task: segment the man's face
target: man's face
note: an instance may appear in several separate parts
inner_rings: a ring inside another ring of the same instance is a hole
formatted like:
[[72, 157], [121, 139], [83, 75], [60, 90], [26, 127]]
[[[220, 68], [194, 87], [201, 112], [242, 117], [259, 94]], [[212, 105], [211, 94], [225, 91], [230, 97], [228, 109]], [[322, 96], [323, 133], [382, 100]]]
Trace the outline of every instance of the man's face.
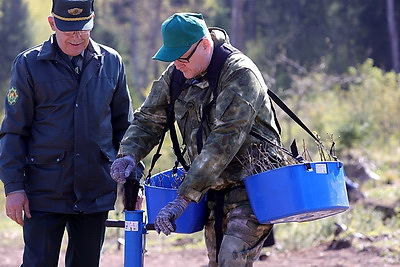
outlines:
[[183, 73], [186, 79], [193, 78], [202, 73], [206, 70], [210, 62], [210, 54], [209, 56], [210, 51], [209, 47], [210, 43], [207, 39], [201, 39], [200, 41], [192, 45], [192, 47], [183, 55], [178, 59], [174, 61], [176, 68]]
[[55, 32], [58, 45], [63, 52], [69, 56], [75, 56], [79, 54], [84, 50], [85, 50], [89, 43], [90, 31], [78, 31], [64, 32], [59, 30], [56, 26], [53, 17], [49, 16], [48, 19], [50, 25], [53, 31]]

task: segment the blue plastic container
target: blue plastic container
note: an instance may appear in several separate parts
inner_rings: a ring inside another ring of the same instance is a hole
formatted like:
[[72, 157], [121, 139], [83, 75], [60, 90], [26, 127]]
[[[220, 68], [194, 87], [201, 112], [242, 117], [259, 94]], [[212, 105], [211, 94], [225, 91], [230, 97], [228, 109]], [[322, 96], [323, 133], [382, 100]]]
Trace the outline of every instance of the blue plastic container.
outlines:
[[[175, 176], [174, 176], [172, 171], [166, 171], [155, 175], [150, 178], [149, 184], [145, 184], [146, 208], [147, 206], [148, 223], [153, 224], [158, 213], [162, 208], [177, 197], [177, 189], [181, 183], [184, 176], [184, 171], [180, 168]], [[177, 228], [175, 233], [189, 234], [203, 230], [206, 219], [206, 199], [205, 197], [198, 203], [191, 202], [181, 216], [175, 221]]]
[[271, 223], [272, 224], [290, 222], [301, 222], [310, 221], [330, 216], [346, 211], [349, 207], [348, 197], [345, 184], [343, 163], [339, 162], [314, 162], [312, 163], [291, 165], [264, 172], [246, 177], [244, 181], [249, 198], [251, 206], [259, 222], [265, 224]]

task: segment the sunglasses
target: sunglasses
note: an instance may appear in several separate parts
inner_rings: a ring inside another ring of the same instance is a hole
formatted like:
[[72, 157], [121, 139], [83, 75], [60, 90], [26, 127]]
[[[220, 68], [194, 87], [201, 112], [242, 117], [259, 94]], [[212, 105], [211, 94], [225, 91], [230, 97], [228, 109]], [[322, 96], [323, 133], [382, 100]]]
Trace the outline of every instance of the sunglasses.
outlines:
[[191, 57], [192, 57], [200, 43], [203, 39], [200, 39], [197, 43], [192, 52], [186, 57], [181, 57], [176, 60], [182, 63], [190, 63], [190, 61], [189, 61]]
[[82, 37], [86, 37], [89, 36], [91, 31], [89, 30], [82, 30], [80, 31], [66, 31], [62, 32], [63, 35], [68, 37], [72, 37], [74, 34], [78, 35]]

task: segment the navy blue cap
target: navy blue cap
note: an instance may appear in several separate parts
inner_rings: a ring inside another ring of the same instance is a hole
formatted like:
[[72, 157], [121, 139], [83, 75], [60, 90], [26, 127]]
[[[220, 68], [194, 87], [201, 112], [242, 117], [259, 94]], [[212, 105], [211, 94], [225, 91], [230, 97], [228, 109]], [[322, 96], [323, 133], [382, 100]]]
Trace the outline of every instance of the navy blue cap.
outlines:
[[57, 27], [60, 31], [71, 31], [92, 30], [94, 24], [93, 20], [94, 16], [94, 0], [53, 0], [52, 13], [54, 17], [55, 23]]

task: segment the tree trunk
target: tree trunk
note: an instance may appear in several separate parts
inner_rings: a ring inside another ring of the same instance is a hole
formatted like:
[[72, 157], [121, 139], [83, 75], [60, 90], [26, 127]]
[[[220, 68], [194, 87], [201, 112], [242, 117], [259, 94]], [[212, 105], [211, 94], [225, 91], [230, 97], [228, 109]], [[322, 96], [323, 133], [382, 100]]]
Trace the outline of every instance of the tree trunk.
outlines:
[[[131, 4], [131, 14], [135, 14], [131, 16], [131, 25], [130, 42], [131, 50], [130, 48], [131, 53], [130, 58], [131, 58], [132, 80], [133, 90], [139, 90], [139, 87], [137, 83], [139, 75], [138, 63], [139, 61], [138, 54], [139, 56], [138, 49], [138, 40], [137, 27], [134, 25], [138, 25], [137, 16], [134, 15], [138, 12], [136, 5], [137, 5], [137, 1], [132, 1]], [[138, 95], [141, 93], [137, 91]]]
[[232, 0], [232, 8], [231, 21], [232, 29], [231, 38], [232, 44], [238, 48], [239, 49], [243, 49], [244, 47], [243, 32], [243, 12], [244, 0]]
[[387, 18], [389, 37], [390, 41], [392, 66], [393, 70], [397, 73], [399, 73], [400, 69], [399, 56], [399, 41], [397, 32], [397, 28], [395, 19], [394, 8], [394, 0], [386, 0], [387, 14]]
[[151, 60], [151, 57], [157, 52], [159, 48], [157, 44], [158, 37], [161, 36], [161, 20], [160, 16], [163, 5], [163, 1], [161, 0], [156, 0], [154, 4], [155, 5], [153, 9], [154, 11], [154, 16], [152, 20], [151, 31], [151, 32], [155, 34], [150, 39], [150, 44], [149, 49], [150, 47], [151, 53], [150, 58], [152, 66], [152, 75], [151, 79], [157, 78], [160, 75], [159, 70], [159, 62], [154, 60]]
[[255, 20], [256, 16], [256, 5], [255, 0], [248, 0], [247, 7], [247, 18], [246, 28], [247, 28], [246, 32], [246, 36], [247, 36], [246, 40], [255, 41], [256, 37], [256, 24]]

